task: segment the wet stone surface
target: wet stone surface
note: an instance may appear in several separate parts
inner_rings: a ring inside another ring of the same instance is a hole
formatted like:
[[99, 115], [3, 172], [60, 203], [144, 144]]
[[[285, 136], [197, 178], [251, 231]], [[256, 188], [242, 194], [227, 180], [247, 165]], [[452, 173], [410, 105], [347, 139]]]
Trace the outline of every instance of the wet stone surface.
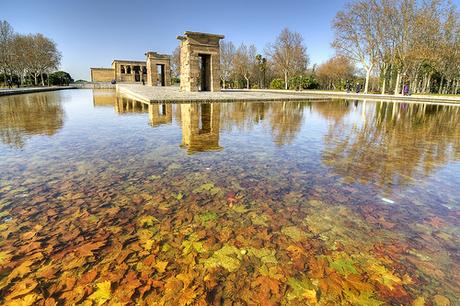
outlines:
[[231, 305], [314, 305], [458, 305], [460, 301], [460, 251], [460, 107], [331, 100], [312, 102], [231, 103], [147, 105], [115, 95], [114, 91], [74, 90], [0, 98], [0, 298], [2, 304], [25, 305], [132, 305]]

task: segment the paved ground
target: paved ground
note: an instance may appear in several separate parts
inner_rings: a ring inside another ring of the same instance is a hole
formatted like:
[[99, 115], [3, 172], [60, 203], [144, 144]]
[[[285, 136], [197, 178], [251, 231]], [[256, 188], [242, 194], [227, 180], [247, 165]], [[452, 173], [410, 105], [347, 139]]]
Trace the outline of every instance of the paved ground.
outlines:
[[77, 87], [73, 86], [52, 86], [50, 87], [35, 87], [15, 88], [10, 89], [6, 88], [0, 88], [0, 96], [13, 95], [29, 93], [42, 92], [59, 90], [68, 89], [74, 89]]
[[222, 102], [251, 101], [293, 101], [322, 100], [330, 98], [336, 98], [358, 100], [369, 100], [401, 102], [403, 103], [416, 102], [439, 104], [460, 105], [460, 97], [440, 96], [400, 96], [373, 94], [360, 94], [341, 92], [319, 91], [297, 91], [275, 90], [224, 90], [220, 92], [181, 92], [177, 86], [167, 87], [154, 87], [135, 84], [117, 84], [117, 91], [121, 94], [145, 103], [203, 102], [213, 102], [217, 101]]
[[[296, 94], [287, 92], [283, 93], [275, 92], [249, 91], [232, 91], [210, 92], [184, 92], [179, 90], [179, 87], [175, 86], [167, 87], [155, 87], [144, 85], [146, 86], [135, 84], [117, 84], [117, 91], [122, 94], [137, 100], [147, 103], [154, 102], [161, 103], [184, 102], [213, 102], [217, 101], [222, 102], [249, 101], [301, 101], [308, 100], [309, 98], [305, 96], [301, 96]], [[320, 97], [320, 99], [324, 99], [324, 97]]]

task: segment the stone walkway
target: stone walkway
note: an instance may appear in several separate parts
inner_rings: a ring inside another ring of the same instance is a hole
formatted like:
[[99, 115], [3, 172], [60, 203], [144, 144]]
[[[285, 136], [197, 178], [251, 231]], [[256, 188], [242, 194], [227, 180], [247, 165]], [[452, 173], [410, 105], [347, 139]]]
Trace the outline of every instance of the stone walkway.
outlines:
[[314, 91], [310, 90], [306, 91], [268, 90], [223, 90], [220, 92], [186, 92], [180, 91], [178, 86], [164, 87], [154, 87], [145, 85], [133, 84], [116, 84], [117, 92], [123, 95], [145, 103], [170, 103], [213, 102], [262, 101], [302, 101], [331, 99], [332, 98], [356, 100], [363, 100], [386, 101], [404, 103], [422, 103], [452, 105], [460, 105], [460, 97], [440, 96], [401, 96], [374, 94], [361, 94], [341, 92], [323, 91]]
[[23, 94], [41, 92], [54, 91], [58, 90], [71, 89], [75, 89], [78, 87], [72, 86], [52, 86], [50, 87], [34, 87], [14, 88], [9, 89], [7, 88], [0, 88], [0, 96]]
[[225, 102], [248, 101], [304, 101], [314, 99], [324, 100], [324, 97], [309, 97], [287, 92], [286, 93], [254, 91], [234, 91], [208, 92], [184, 92], [179, 90], [179, 87], [175, 86], [167, 87], [146, 86], [134, 84], [117, 84], [117, 91], [121, 94], [139, 101], [147, 103], [153, 103], [198, 102]]

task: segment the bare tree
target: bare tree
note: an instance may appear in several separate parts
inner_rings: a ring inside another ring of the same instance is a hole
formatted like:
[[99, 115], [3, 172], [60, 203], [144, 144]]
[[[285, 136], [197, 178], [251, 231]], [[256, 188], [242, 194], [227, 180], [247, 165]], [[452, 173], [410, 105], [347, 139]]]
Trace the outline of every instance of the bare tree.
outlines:
[[267, 51], [274, 65], [275, 69], [279, 74], [284, 76], [285, 85], [285, 89], [288, 89], [289, 78], [306, 71], [309, 59], [308, 60], [307, 49], [304, 45], [303, 38], [300, 33], [290, 31], [288, 28], [284, 28], [276, 39], [275, 43], [270, 45]]
[[11, 81], [12, 75], [12, 42], [14, 38], [14, 31], [11, 25], [6, 21], [0, 20], [0, 68], [5, 76], [9, 75]]
[[346, 81], [354, 77], [355, 68], [353, 64], [347, 57], [341, 56], [337, 56], [330, 59], [318, 67], [316, 74], [322, 88], [333, 89], [335, 90], [346, 84]]
[[30, 36], [20, 35], [15, 35], [11, 45], [12, 45], [12, 54], [13, 52], [12, 61], [13, 71], [19, 78], [20, 85], [23, 85], [25, 76], [27, 75], [29, 69], [28, 65], [29, 61], [29, 56], [35, 51], [30, 48]]
[[176, 78], [178, 78], [180, 75], [180, 46], [177, 46], [174, 50], [172, 54], [171, 61], [171, 68], [172, 76]]
[[254, 45], [246, 46], [245, 44], [241, 44], [239, 48], [236, 51], [234, 59], [234, 71], [236, 75], [242, 77], [246, 82], [246, 88], [250, 90], [250, 78], [252, 77], [255, 70], [254, 68], [256, 64], [256, 57], [257, 51]]
[[34, 77], [34, 81], [35, 85], [38, 85], [38, 76], [42, 76], [41, 77], [42, 86], [44, 86], [44, 74], [49, 72], [50, 69], [57, 69], [60, 63], [61, 58], [61, 54], [57, 49], [56, 45], [53, 41], [46, 37], [41, 34], [33, 34], [30, 39], [31, 44], [30, 45], [35, 51], [31, 54], [30, 59], [30, 74]]
[[364, 93], [368, 92], [370, 77], [378, 59], [376, 20], [377, 15], [373, 3], [366, 0], [360, 0], [347, 4], [344, 10], [338, 12], [334, 20], [333, 25], [335, 32], [335, 38], [332, 45], [339, 53], [351, 59], [362, 66], [366, 72], [366, 77]]
[[228, 82], [233, 71], [234, 67], [234, 61], [236, 52], [234, 44], [230, 41], [225, 41], [225, 40], [220, 43], [220, 60], [221, 74], [221, 78], [223, 83], [223, 87], [225, 90], [226, 86], [226, 82]]

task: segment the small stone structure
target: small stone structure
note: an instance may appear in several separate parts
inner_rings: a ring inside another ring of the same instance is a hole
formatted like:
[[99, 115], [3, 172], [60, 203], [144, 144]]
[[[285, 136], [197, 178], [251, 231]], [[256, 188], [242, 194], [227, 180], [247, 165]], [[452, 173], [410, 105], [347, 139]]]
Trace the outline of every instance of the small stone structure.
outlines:
[[150, 86], [171, 86], [171, 78], [170, 57], [169, 55], [159, 54], [155, 52], [150, 51], [145, 54], [147, 57], [147, 84]]
[[113, 60], [112, 64], [112, 68], [90, 68], [91, 72], [91, 82], [111, 82], [113, 79], [117, 82], [129, 83], [133, 83], [140, 82], [146, 79], [147, 75], [147, 71], [146, 62], [142, 61], [116, 60]]
[[221, 35], [187, 31], [181, 36], [176, 37], [181, 41], [180, 48], [180, 89], [186, 91], [190, 92], [201, 91], [220, 91], [220, 40], [225, 37]]

